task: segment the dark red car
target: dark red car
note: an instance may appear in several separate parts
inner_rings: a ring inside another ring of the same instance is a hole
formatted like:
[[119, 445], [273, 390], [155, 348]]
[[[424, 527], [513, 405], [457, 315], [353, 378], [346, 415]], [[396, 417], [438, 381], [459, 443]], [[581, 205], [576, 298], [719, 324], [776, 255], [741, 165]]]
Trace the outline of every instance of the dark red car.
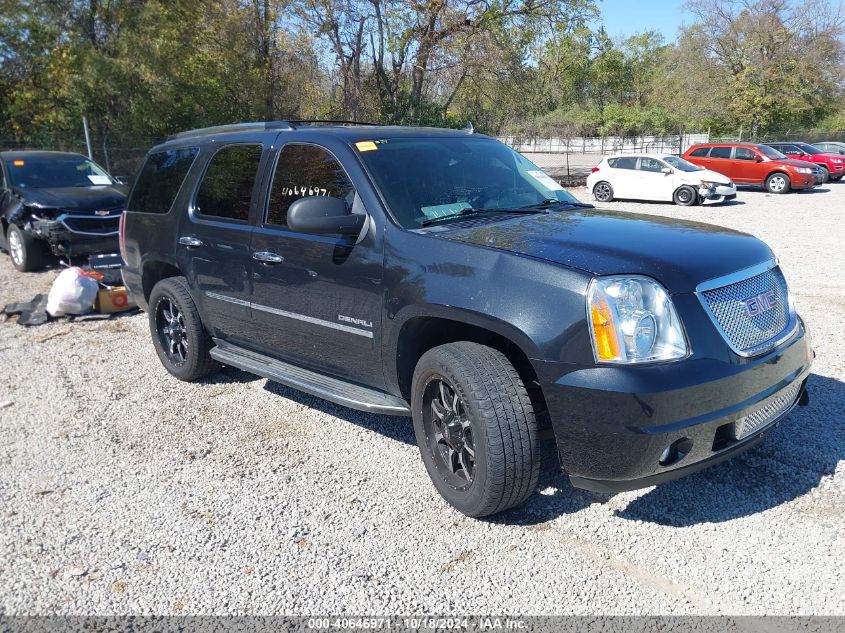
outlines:
[[840, 180], [845, 174], [845, 157], [837, 153], [831, 153], [810, 144], [801, 142], [780, 142], [776, 143], [767, 143], [767, 145], [781, 152], [789, 158], [814, 163], [822, 169], [823, 182]]
[[683, 154], [683, 158], [692, 163], [727, 176], [738, 184], [756, 185], [763, 186], [771, 193], [784, 194], [792, 189], [808, 189], [822, 183], [823, 175], [818, 166], [802, 161], [790, 159], [780, 152], [766, 145], [743, 143], [708, 143], [693, 145]]

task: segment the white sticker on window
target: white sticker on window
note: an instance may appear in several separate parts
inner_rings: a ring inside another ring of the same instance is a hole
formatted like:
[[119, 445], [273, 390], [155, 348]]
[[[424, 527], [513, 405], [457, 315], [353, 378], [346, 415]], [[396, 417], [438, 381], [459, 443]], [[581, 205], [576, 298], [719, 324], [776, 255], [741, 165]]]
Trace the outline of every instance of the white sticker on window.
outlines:
[[107, 185], [111, 184], [111, 180], [108, 176], [102, 175], [88, 175], [88, 179], [90, 180], [92, 184], [97, 185]]
[[526, 173], [548, 189], [552, 191], [562, 191], [565, 189], [561, 185], [542, 171], [538, 170], [534, 170], [528, 171]]

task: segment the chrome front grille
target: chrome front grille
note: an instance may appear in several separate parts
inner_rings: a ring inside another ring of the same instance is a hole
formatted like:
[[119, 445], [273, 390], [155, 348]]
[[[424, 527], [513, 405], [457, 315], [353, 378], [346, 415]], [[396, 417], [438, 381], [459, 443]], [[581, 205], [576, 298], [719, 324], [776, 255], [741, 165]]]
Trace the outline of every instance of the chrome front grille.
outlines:
[[119, 229], [120, 213], [115, 211], [116, 215], [100, 216], [96, 215], [66, 214], [59, 218], [62, 223], [69, 230], [75, 233], [90, 235], [112, 235], [117, 234]]
[[770, 423], [774, 421], [794, 404], [799, 394], [802, 384], [799, 380], [782, 391], [766, 405], [740, 418], [734, 425], [734, 435], [736, 439], [744, 439], [758, 430], [762, 429]]
[[791, 309], [786, 282], [779, 268], [775, 265], [759, 272], [753, 270], [748, 277], [713, 287], [710, 283], [707, 288], [698, 292], [703, 303], [732, 349], [743, 356], [752, 356], [770, 349], [793, 331], [798, 320]]

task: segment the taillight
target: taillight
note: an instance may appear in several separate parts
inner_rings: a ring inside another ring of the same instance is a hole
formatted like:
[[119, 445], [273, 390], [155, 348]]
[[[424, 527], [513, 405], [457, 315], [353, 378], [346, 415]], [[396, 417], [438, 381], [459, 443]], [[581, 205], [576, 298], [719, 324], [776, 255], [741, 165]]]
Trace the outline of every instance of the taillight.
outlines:
[[600, 171], [599, 167], [597, 166], [592, 168], [591, 173], [595, 173], [599, 171]]
[[124, 265], [127, 264], [127, 257], [125, 243], [125, 232], [126, 210], [123, 210], [120, 217], [119, 224], [119, 247], [122, 261]]

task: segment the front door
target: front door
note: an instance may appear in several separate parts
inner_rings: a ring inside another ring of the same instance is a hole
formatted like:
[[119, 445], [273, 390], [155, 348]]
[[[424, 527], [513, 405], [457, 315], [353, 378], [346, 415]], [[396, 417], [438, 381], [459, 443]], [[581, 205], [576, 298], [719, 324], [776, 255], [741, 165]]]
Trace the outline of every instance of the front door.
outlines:
[[250, 272], [251, 260], [249, 247], [252, 230], [249, 221], [256, 181], [263, 150], [261, 143], [235, 143], [218, 148], [210, 159], [196, 192], [188, 218], [180, 227], [177, 247], [183, 270], [188, 271], [191, 284], [197, 291], [195, 299], [201, 303], [205, 324], [214, 336], [221, 337], [237, 342], [244, 338], [250, 323], [249, 299], [251, 292]]
[[754, 183], [761, 182], [763, 178], [761, 171], [761, 167], [762, 161], [758, 160], [759, 156], [753, 149], [744, 147], [736, 147], [733, 163], [733, 174], [731, 177], [735, 182], [742, 183]]
[[288, 230], [286, 215], [290, 204], [300, 198], [310, 196], [329, 196], [343, 199], [351, 213], [365, 213], [352, 181], [336, 157], [321, 145], [288, 142], [279, 152], [264, 213], [252, 239], [252, 316], [256, 338], [254, 345], [261, 352], [358, 383], [376, 387], [385, 385], [380, 359], [383, 254], [371, 220], [363, 237], [303, 234]]
[[637, 198], [647, 200], [654, 200], [667, 201], [672, 199], [675, 188], [675, 178], [673, 174], [667, 174], [662, 171], [667, 165], [658, 159], [650, 157], [641, 157], [639, 163], [637, 172], [638, 192]]

